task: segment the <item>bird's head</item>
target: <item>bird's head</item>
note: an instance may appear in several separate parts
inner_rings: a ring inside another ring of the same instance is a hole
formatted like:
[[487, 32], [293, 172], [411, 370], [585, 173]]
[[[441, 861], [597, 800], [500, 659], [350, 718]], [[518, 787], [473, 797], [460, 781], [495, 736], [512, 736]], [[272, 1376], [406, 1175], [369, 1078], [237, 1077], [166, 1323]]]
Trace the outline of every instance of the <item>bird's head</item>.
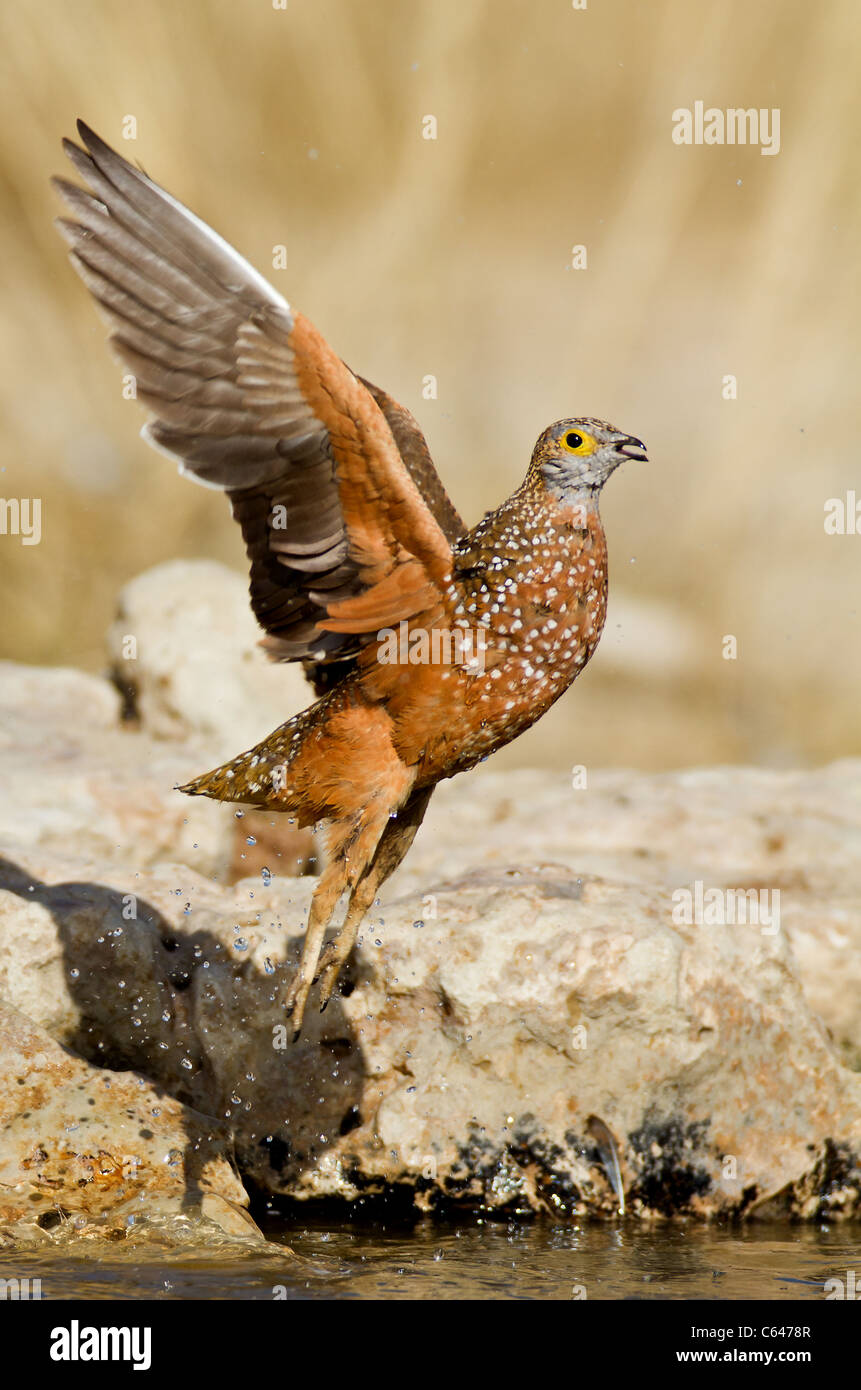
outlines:
[[562, 499], [578, 494], [599, 492], [613, 471], [623, 462], [630, 459], [645, 461], [647, 457], [644, 444], [637, 438], [599, 420], [579, 417], [559, 421], [547, 428], [538, 439], [532, 456], [531, 471], [538, 474], [546, 487]]

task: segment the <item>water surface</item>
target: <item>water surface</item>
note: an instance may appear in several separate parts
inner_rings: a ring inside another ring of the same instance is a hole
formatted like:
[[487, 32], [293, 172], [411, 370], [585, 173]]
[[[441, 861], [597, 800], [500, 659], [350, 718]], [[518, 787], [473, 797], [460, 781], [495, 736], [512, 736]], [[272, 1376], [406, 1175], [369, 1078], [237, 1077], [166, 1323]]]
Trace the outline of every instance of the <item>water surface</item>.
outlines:
[[825, 1300], [824, 1281], [855, 1269], [861, 1292], [861, 1227], [776, 1224], [736, 1227], [557, 1224], [543, 1220], [439, 1222], [429, 1218], [416, 1224], [364, 1217], [338, 1222], [301, 1214], [296, 1217], [263, 1219], [269, 1246], [247, 1250], [228, 1246], [219, 1250], [192, 1245], [180, 1249], [99, 1245], [77, 1249], [0, 1252], [0, 1277], [41, 1278], [43, 1298], [260, 1300], [287, 1299], [569, 1299], [585, 1296], [592, 1300]]

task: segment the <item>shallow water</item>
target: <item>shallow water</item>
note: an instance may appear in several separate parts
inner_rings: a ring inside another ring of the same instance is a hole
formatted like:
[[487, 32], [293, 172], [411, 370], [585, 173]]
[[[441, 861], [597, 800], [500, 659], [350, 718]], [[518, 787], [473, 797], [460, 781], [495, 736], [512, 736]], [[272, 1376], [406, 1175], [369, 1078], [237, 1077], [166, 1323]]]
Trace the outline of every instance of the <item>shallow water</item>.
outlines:
[[443, 1223], [427, 1219], [417, 1225], [364, 1219], [333, 1224], [322, 1219], [268, 1219], [263, 1227], [271, 1245], [249, 1252], [192, 1247], [173, 1250], [100, 1246], [73, 1254], [54, 1249], [0, 1253], [0, 1277], [41, 1278], [43, 1298], [260, 1300], [285, 1299], [569, 1299], [584, 1296], [591, 1300], [825, 1300], [824, 1281], [855, 1269], [861, 1290], [861, 1227], [772, 1224], [746, 1227], [557, 1225], [540, 1221]]

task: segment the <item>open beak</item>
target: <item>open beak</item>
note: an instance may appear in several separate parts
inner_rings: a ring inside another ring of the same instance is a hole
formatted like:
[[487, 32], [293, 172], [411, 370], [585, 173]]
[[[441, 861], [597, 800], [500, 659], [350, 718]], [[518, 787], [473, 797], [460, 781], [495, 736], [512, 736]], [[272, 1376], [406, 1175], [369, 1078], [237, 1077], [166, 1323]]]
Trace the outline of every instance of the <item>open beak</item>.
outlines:
[[614, 446], [616, 452], [625, 458], [640, 461], [648, 461], [645, 445], [639, 439], [629, 436], [617, 442]]

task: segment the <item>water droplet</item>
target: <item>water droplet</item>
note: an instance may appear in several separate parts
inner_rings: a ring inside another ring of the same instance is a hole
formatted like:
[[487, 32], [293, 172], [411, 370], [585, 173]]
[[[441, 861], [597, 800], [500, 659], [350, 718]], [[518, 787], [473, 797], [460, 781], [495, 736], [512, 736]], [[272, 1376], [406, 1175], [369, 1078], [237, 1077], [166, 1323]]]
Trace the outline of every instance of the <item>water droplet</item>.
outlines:
[[267, 957], [264, 962], [264, 970], [267, 975], [275, 974], [275, 968], [272, 964], [270, 959]]
[[241, 809], [234, 812], [234, 814], [236, 819], [240, 819], [244, 817], [244, 813]]
[[264, 886], [269, 886], [272, 878], [271, 872], [268, 867], [264, 866], [261, 870], [261, 875]]
[[419, 929], [423, 928], [425, 924], [423, 920], [415, 920], [412, 925], [415, 929]]
[[252, 836], [246, 836], [246, 843], [250, 846], [256, 845], [256, 837]]

